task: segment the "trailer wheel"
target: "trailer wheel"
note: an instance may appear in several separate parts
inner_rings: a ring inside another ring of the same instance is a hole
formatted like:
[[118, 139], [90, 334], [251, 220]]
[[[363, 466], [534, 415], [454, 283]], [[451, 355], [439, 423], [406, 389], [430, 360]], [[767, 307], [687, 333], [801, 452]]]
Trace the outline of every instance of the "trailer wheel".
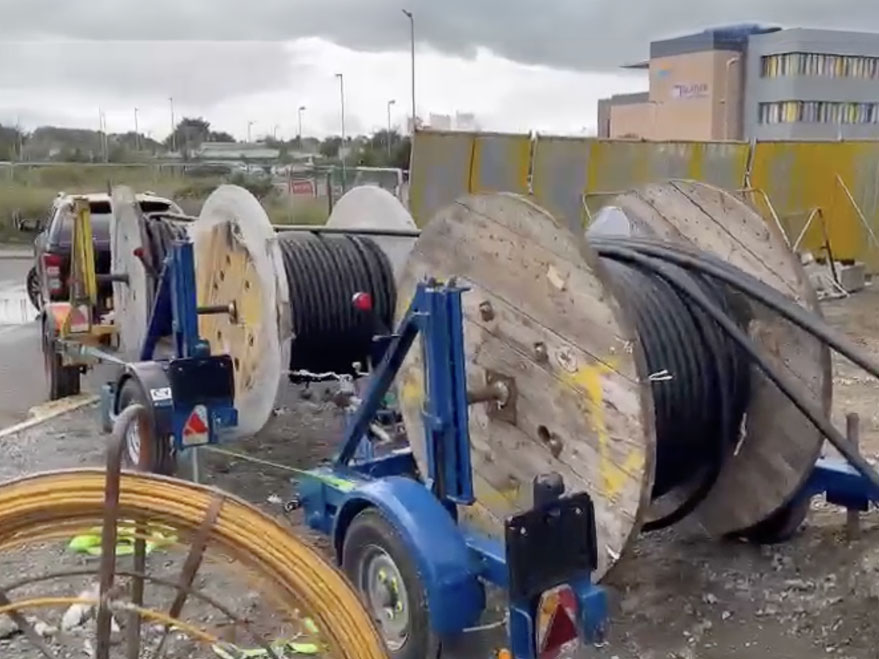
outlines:
[[342, 553], [342, 568], [362, 597], [367, 608], [378, 626], [392, 659], [431, 659], [437, 656], [439, 641], [436, 635], [431, 631], [424, 585], [421, 581], [417, 569], [402, 540], [393, 527], [376, 508], [368, 508], [357, 515], [352, 521], [345, 536]]
[[[175, 456], [169, 438], [160, 438], [153, 432], [149, 439], [152, 450], [152, 460], [148, 470], [153, 473], [168, 475], [173, 475], [176, 468]], [[140, 404], [149, 412], [151, 405], [140, 383], [133, 378], [129, 378], [124, 383], [119, 393], [117, 413], [121, 413], [126, 407], [136, 404]], [[134, 419], [126, 430], [125, 445], [123, 453], [123, 460], [126, 467], [132, 469], [138, 469], [139, 465], [141, 446], [141, 437], [138, 419]]]
[[794, 536], [804, 522], [810, 508], [810, 497], [805, 497], [800, 499], [796, 499], [778, 510], [768, 518], [742, 533], [742, 537], [755, 544], [775, 544], [788, 541]]
[[79, 394], [81, 390], [80, 371], [79, 366], [64, 366], [61, 354], [56, 349], [56, 332], [50, 319], [44, 314], [42, 320], [42, 349], [44, 360], [44, 368], [46, 375], [49, 399], [53, 401]]

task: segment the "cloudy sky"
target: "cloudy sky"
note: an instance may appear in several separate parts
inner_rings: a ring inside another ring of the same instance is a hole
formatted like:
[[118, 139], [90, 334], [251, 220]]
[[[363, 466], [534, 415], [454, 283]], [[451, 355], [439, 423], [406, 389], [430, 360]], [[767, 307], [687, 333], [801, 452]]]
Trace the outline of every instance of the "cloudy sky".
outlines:
[[133, 129], [135, 107], [139, 107], [140, 129], [162, 139], [170, 129], [169, 97], [173, 97], [176, 114], [204, 116], [217, 128], [244, 138], [250, 120], [254, 136], [277, 130], [280, 137], [296, 135], [298, 106], [305, 105], [303, 132], [322, 136], [340, 131], [338, 72], [344, 74], [347, 132], [371, 131], [386, 124], [387, 101], [395, 99], [391, 123], [401, 127], [410, 111], [409, 24], [401, 9], [408, 8], [415, 14], [417, 49], [417, 113], [475, 112], [483, 128], [504, 131], [536, 130], [569, 133], [594, 130], [596, 100], [608, 94], [642, 90], [647, 85], [641, 74], [620, 71], [619, 64], [646, 58], [649, 40], [728, 23], [755, 22], [785, 26], [816, 26], [879, 31], [879, 1], [863, 0], [0, 0], [0, 124], [19, 124], [28, 129], [45, 124], [97, 128], [100, 107], [112, 132]]

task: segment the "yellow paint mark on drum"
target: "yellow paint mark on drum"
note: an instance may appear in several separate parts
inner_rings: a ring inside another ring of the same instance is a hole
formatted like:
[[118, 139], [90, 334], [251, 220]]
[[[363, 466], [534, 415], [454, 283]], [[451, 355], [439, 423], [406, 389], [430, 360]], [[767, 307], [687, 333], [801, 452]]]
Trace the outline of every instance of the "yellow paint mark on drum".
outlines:
[[422, 378], [407, 372], [401, 379], [401, 384], [399, 390], [400, 401], [404, 406], [409, 407], [421, 406], [424, 401], [424, 388]]
[[621, 464], [616, 464], [611, 456], [610, 437], [605, 417], [602, 379], [606, 374], [614, 371], [617, 359], [613, 358], [603, 363], [598, 362], [580, 367], [573, 373], [565, 375], [564, 379], [570, 384], [585, 391], [590, 424], [597, 435], [599, 452], [599, 470], [601, 481], [601, 493], [603, 497], [613, 500], [621, 493], [632, 473], [643, 468], [645, 456], [641, 449], [632, 449]]

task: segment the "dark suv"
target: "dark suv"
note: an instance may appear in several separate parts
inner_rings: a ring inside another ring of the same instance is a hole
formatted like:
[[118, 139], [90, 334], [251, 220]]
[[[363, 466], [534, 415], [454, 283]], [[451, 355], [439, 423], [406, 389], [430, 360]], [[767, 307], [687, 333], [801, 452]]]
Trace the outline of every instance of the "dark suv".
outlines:
[[[39, 309], [43, 300], [63, 301], [68, 299], [69, 293], [67, 284], [70, 272], [72, 227], [73, 223], [73, 195], [59, 194], [53, 202], [46, 220], [37, 224], [40, 231], [34, 242], [35, 264], [28, 274], [27, 289], [32, 303]], [[95, 250], [96, 273], [109, 275], [111, 266], [110, 246], [111, 242], [110, 229], [112, 212], [110, 196], [106, 192], [81, 195], [89, 200], [92, 231]], [[148, 194], [137, 194], [136, 198], [144, 214], [165, 212], [182, 213], [181, 209], [170, 200]], [[108, 282], [99, 285], [99, 306], [103, 312], [111, 308], [112, 284]]]

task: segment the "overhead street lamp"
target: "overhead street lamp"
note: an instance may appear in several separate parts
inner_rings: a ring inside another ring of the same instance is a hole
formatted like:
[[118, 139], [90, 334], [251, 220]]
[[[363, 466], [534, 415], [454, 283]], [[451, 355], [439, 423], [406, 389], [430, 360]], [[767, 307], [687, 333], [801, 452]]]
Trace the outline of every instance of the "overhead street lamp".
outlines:
[[298, 108], [298, 146], [301, 151], [302, 145], [302, 113], [306, 110], [306, 106], [303, 105]]
[[342, 186], [344, 191], [347, 183], [347, 177], [345, 151], [346, 136], [345, 127], [345, 105], [344, 82], [344, 76], [341, 72], [334, 75], [339, 80], [340, 88], [341, 114], [341, 142], [340, 153], [342, 168], [342, 177], [343, 181]]
[[248, 121], [247, 124], [247, 143], [249, 144], [251, 141], [251, 127], [257, 122], [253, 121]]
[[395, 104], [396, 100], [392, 99], [387, 102], [387, 155], [389, 161], [391, 157], [391, 106]]
[[176, 137], [175, 114], [174, 113], [174, 101], [173, 97], [169, 97], [170, 112], [171, 126], [171, 146], [172, 152], [176, 152], [177, 148]]
[[414, 135], [416, 124], [416, 108], [415, 63], [415, 26], [413, 13], [405, 9], [402, 9], [403, 14], [409, 19], [410, 25], [411, 77], [411, 102], [412, 134]]
[[138, 124], [138, 109], [136, 106], [134, 109], [134, 118], [135, 140], [135, 150], [138, 151], [140, 150], [139, 125]]

